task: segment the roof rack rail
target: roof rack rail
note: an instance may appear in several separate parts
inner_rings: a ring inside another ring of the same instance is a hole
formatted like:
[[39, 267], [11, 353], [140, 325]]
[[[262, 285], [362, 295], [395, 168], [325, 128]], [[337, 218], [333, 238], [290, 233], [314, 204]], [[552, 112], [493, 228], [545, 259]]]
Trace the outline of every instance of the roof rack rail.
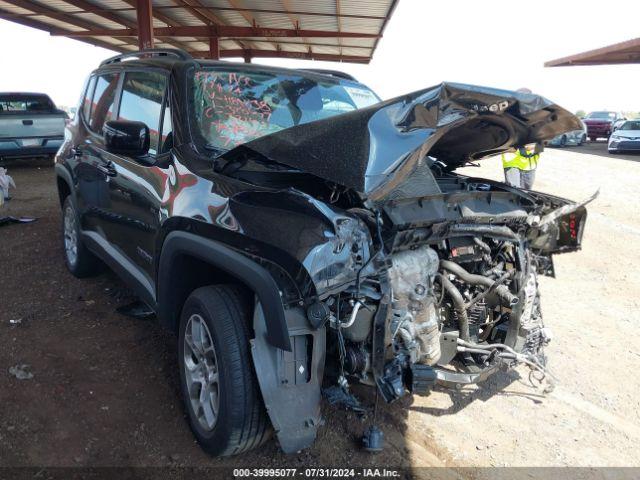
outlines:
[[356, 78], [349, 74], [348, 73], [335, 70], [310, 68], [300, 69], [300, 70], [314, 73], [326, 75], [344, 79], [353, 81], [357, 81]]
[[165, 48], [158, 48], [156, 49], [148, 49], [120, 54], [109, 58], [101, 62], [100, 66], [121, 62], [123, 60], [128, 58], [157, 57], [162, 57], [171, 56], [179, 58], [181, 60], [190, 60], [194, 58], [187, 52], [179, 49]]

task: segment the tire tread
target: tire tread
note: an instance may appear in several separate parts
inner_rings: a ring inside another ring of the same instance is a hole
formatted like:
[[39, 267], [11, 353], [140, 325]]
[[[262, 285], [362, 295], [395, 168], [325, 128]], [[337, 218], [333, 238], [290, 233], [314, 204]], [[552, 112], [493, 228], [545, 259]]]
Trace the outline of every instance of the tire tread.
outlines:
[[[221, 456], [238, 454], [258, 447], [270, 438], [271, 428], [261, 396], [252, 363], [249, 340], [251, 332], [250, 327], [252, 298], [242, 287], [233, 285], [217, 285], [198, 288], [189, 297], [197, 297], [215, 319], [222, 337], [231, 341], [226, 342], [226, 358], [227, 366], [233, 373], [231, 390], [236, 393], [236, 397], [231, 404], [232, 410], [226, 413], [232, 418], [232, 429], [225, 447], [215, 453]], [[241, 392], [241, 399], [237, 396], [237, 392]]]

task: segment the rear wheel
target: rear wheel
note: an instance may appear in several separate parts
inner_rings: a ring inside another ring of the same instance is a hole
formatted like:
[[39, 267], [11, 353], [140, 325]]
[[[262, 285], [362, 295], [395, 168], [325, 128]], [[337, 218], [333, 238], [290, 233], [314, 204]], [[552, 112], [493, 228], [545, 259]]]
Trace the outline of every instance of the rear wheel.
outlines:
[[583, 134], [580, 140], [579, 146], [585, 143], [587, 139], [587, 138], [586, 134]]
[[566, 135], [561, 136], [560, 145], [562, 147], [565, 147], [567, 143], [567, 139]]
[[207, 286], [195, 290], [186, 301], [182, 312], [179, 333], [179, 363], [182, 394], [192, 431], [203, 449], [212, 455], [221, 456], [237, 454], [255, 448], [263, 443], [270, 437], [271, 429], [261, 397], [253, 368], [249, 344], [249, 329], [251, 297], [238, 288], [231, 286]]
[[592, 142], [596, 142], [597, 138], [598, 137], [590, 136], [589, 139]]
[[84, 278], [100, 272], [102, 265], [100, 262], [84, 245], [80, 234], [79, 219], [73, 202], [71, 196], [67, 196], [63, 204], [63, 216], [62, 220], [63, 238], [63, 246], [65, 258], [65, 263], [69, 271], [75, 276], [79, 278]]

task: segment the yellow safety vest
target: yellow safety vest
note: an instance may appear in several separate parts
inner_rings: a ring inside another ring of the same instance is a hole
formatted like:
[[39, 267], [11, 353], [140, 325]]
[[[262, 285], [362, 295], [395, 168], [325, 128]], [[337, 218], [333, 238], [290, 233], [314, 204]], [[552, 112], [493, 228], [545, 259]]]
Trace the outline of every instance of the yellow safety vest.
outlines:
[[506, 154], [502, 154], [502, 163], [504, 169], [512, 168], [516, 168], [523, 171], [535, 170], [537, 167], [540, 154], [535, 154], [531, 151], [526, 152], [530, 157], [525, 156], [520, 153], [520, 150], [518, 150], [514, 153]]

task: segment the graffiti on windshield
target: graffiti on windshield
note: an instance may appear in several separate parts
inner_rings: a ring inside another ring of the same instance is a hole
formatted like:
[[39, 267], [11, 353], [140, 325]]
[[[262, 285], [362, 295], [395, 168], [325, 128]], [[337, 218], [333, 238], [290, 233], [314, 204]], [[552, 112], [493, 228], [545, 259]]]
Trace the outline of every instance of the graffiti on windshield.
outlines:
[[[202, 134], [210, 145], [216, 148], [229, 149], [257, 138], [297, 125], [325, 118], [357, 109], [359, 105], [353, 100], [352, 93], [341, 84], [319, 82], [309, 78], [292, 75], [282, 75], [258, 73], [244, 73], [206, 70], [195, 73], [194, 79], [195, 93], [195, 112]], [[370, 95], [375, 98], [370, 91], [359, 89]]]

